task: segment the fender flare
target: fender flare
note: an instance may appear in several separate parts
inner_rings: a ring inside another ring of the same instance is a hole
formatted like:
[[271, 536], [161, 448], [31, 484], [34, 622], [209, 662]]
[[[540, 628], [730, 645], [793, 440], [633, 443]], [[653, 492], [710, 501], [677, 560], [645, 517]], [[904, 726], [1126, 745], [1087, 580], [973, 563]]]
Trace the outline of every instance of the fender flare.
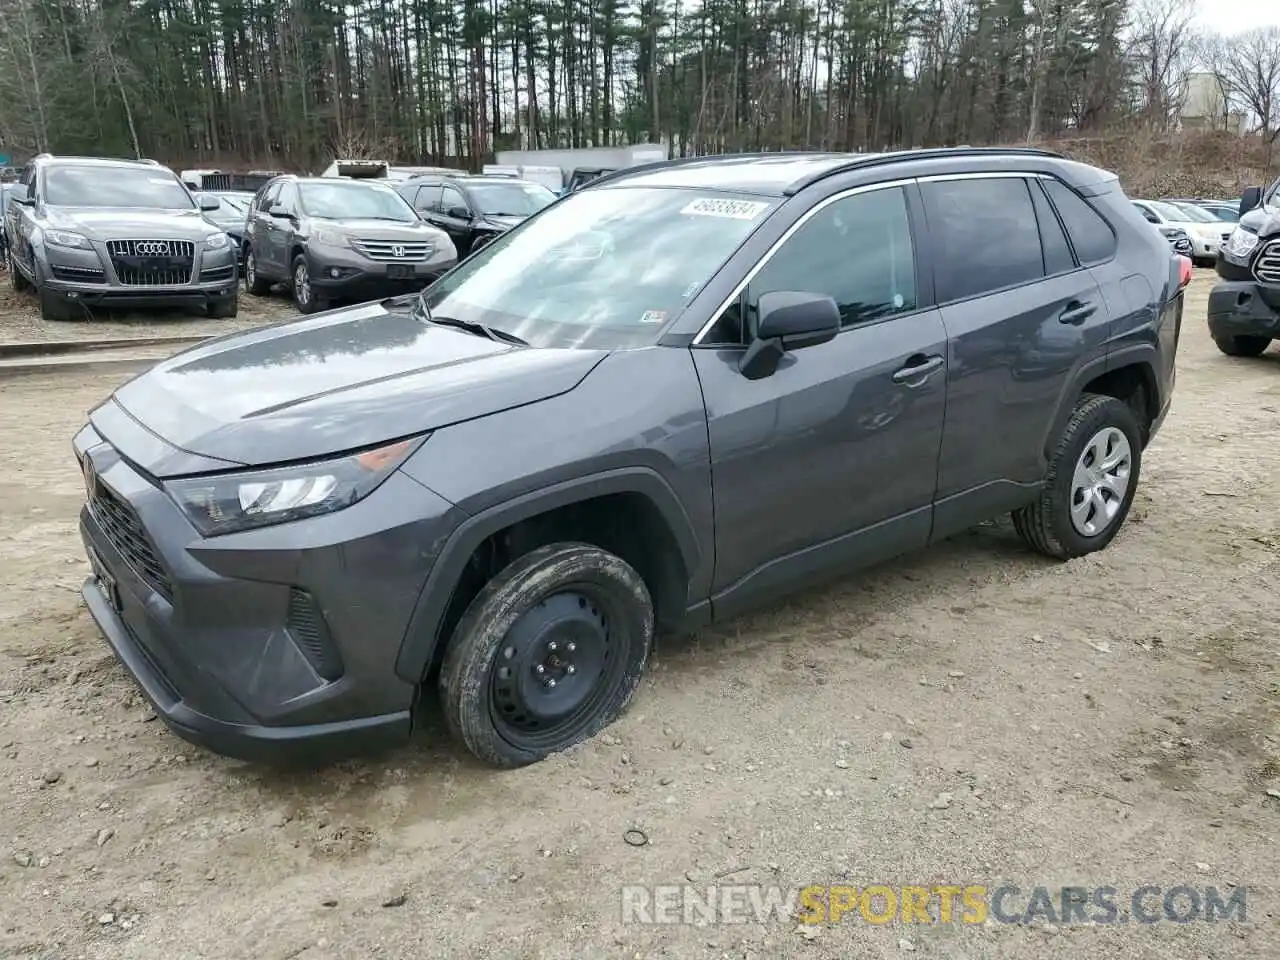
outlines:
[[475, 549], [489, 536], [518, 522], [555, 509], [605, 495], [625, 493], [641, 495], [650, 501], [663, 517], [679, 549], [685, 568], [691, 575], [701, 561], [701, 548], [691, 521], [679, 497], [663, 477], [651, 468], [638, 466], [615, 469], [551, 485], [488, 508], [463, 520], [446, 539], [421, 591], [394, 666], [398, 677], [415, 685], [421, 682], [436, 653], [440, 627], [450, 604], [455, 587]]
[[1047, 463], [1068, 420], [1086, 385], [1101, 376], [1129, 366], [1141, 367], [1144, 383], [1148, 390], [1157, 391], [1148, 401], [1158, 401], [1158, 382], [1156, 371], [1159, 355], [1155, 346], [1147, 342], [1125, 346], [1088, 361], [1079, 368], [1069, 382], [1070, 386], [1061, 396], [1058, 408], [1043, 447], [1044, 456]]

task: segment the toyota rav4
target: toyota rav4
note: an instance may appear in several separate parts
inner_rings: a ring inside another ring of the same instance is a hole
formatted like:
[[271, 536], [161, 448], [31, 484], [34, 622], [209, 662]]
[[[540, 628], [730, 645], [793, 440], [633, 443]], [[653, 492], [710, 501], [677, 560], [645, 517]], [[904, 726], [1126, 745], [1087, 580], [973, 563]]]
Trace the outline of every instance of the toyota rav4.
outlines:
[[764, 155], [673, 161], [604, 175], [500, 236], [422, 292], [212, 341], [158, 364], [95, 409], [74, 443], [89, 494], [80, 525], [94, 573], [82, 593], [109, 643], [177, 734], [233, 756], [324, 755], [409, 734], [424, 694], [440, 697], [450, 729], [476, 755], [500, 767], [527, 764], [594, 734], [619, 715], [638, 687], [656, 629], [691, 628], [944, 538], [1006, 512], [1031, 548], [1062, 560], [1104, 549], [1120, 530], [1139, 484], [1143, 454], [1169, 409], [1189, 264], [1134, 210], [1112, 174], [1040, 151], [955, 149], [880, 155]]

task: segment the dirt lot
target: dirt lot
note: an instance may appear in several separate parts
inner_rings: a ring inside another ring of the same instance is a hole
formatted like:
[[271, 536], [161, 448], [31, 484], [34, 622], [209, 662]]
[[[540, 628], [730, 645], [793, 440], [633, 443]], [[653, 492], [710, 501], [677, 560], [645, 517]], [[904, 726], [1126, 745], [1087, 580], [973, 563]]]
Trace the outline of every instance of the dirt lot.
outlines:
[[[663, 641], [630, 714], [591, 744], [526, 770], [497, 774], [474, 765], [435, 728], [396, 755], [310, 774], [274, 772], [213, 757], [176, 740], [151, 715], [81, 609], [76, 591], [87, 570], [74, 525], [83, 490], [67, 443], [87, 408], [112, 388], [112, 378], [0, 381], [0, 733], [3, 764], [0, 956], [173, 958], [690, 957], [1206, 958], [1280, 957], [1275, 855], [1280, 809], [1280, 689], [1276, 634], [1280, 533], [1280, 349], [1254, 362], [1219, 356], [1203, 328], [1207, 279], [1199, 276], [1190, 296], [1174, 412], [1144, 462], [1142, 488], [1128, 527], [1105, 554], [1059, 566], [1028, 553], [1005, 524], [984, 527], [933, 550], [692, 639]], [[711, 883], [984, 884], [1114, 886], [1126, 894], [1141, 885], [1248, 888], [1248, 922], [1135, 925], [872, 925], [858, 917], [802, 934], [793, 921], [702, 927], [622, 924], [619, 885]], [[622, 834], [635, 826], [648, 833], [648, 846], [627, 846]]]
[[184, 312], [105, 312], [77, 322], [46, 322], [41, 319], [37, 300], [29, 293], [17, 294], [10, 288], [7, 273], [0, 269], [0, 344], [15, 342], [169, 336], [221, 335], [297, 316], [288, 296], [277, 294], [267, 297], [254, 297], [241, 292], [238, 315], [235, 319], [209, 320], [195, 309]]

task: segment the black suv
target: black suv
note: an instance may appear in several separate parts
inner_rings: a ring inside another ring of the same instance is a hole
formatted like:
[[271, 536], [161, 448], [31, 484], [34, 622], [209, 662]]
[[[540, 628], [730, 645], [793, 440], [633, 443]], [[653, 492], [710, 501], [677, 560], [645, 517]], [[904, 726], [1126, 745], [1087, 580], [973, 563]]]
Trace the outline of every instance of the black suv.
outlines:
[[397, 190], [425, 220], [449, 233], [460, 257], [464, 257], [555, 201], [557, 196], [542, 184], [501, 176], [428, 176], [413, 178], [398, 185]]
[[1280, 178], [1267, 188], [1253, 187], [1244, 191], [1240, 206], [1240, 218], [1228, 240], [1220, 248], [1215, 267], [1222, 281], [1214, 286], [1209, 296], [1208, 324], [1211, 335], [1220, 350], [1230, 356], [1255, 357], [1261, 355], [1275, 338], [1280, 337]]
[[1113, 174], [1039, 151], [955, 149], [880, 155], [776, 154], [669, 161], [600, 177], [474, 253], [422, 293], [214, 340], [158, 364], [93, 411], [74, 444], [89, 490], [80, 528], [95, 572], [83, 596], [114, 649], [179, 735], [246, 757], [407, 736], [426, 692], [439, 698], [450, 727], [475, 755], [505, 767], [528, 763], [594, 734], [620, 714], [639, 685], [656, 628], [691, 628], [950, 536], [1004, 513], [1032, 549], [1063, 560], [1106, 548], [1121, 528], [1137, 490], [1144, 450], [1169, 410], [1188, 266], [1129, 204]]

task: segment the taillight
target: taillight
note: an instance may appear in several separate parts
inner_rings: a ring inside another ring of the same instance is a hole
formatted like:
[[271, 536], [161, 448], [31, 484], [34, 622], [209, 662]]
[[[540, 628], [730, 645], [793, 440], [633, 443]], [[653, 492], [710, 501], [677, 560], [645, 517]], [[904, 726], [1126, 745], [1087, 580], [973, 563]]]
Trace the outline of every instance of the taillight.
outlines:
[[1191, 282], [1193, 274], [1193, 268], [1191, 259], [1187, 257], [1179, 255], [1178, 258], [1179, 262], [1180, 278], [1179, 287], [1184, 288]]

